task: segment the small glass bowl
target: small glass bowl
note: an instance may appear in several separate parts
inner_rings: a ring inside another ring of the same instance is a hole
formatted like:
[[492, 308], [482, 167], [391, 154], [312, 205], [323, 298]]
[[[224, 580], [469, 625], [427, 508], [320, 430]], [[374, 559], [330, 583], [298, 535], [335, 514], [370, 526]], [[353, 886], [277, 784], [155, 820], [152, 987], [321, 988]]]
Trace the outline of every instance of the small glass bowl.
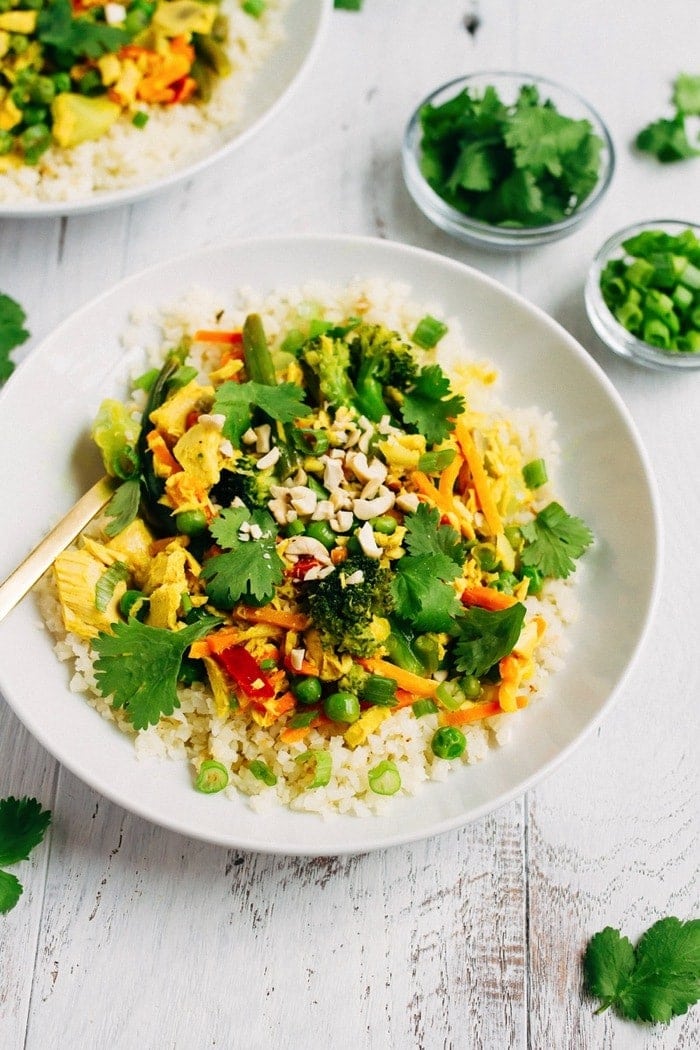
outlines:
[[648, 230], [661, 230], [675, 236], [690, 228], [700, 237], [700, 225], [679, 220], [660, 219], [637, 223], [619, 230], [604, 243], [594, 258], [587, 277], [584, 295], [588, 317], [597, 334], [610, 350], [624, 358], [653, 369], [661, 370], [700, 369], [700, 352], [667, 350], [656, 347], [639, 339], [618, 322], [604, 301], [600, 285], [601, 274], [607, 262], [612, 258], [623, 258], [622, 243], [631, 237]]
[[[402, 167], [406, 186], [415, 203], [429, 219], [444, 231], [464, 241], [491, 248], [518, 249], [555, 241], [569, 234], [587, 218], [602, 199], [612, 179], [615, 165], [614, 147], [609, 133], [600, 116], [577, 94], [549, 79], [533, 75], [494, 71], [468, 75], [450, 81], [436, 90], [421, 102], [408, 122], [402, 146]], [[534, 85], [539, 89], [541, 100], [549, 99], [562, 115], [576, 119], [587, 119], [602, 142], [599, 179], [590, 194], [574, 212], [561, 221], [543, 226], [514, 228], [494, 225], [474, 219], [452, 207], [429, 186], [421, 171], [421, 132], [420, 113], [425, 104], [440, 105], [467, 89], [483, 92], [486, 87], [493, 86], [501, 99], [507, 104], [514, 102], [522, 85]]]

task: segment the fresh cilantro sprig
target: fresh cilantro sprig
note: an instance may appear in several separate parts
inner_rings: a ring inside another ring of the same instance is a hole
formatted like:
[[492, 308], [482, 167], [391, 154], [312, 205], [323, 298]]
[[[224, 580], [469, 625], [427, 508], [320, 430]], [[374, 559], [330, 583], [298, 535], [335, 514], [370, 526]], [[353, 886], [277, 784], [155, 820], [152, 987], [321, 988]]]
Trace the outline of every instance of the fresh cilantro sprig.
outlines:
[[70, 0], [48, 0], [38, 13], [36, 32], [38, 41], [53, 48], [62, 55], [71, 56], [76, 59], [83, 58], [97, 59], [104, 54], [117, 51], [130, 40], [130, 34], [123, 29], [95, 21], [90, 13], [75, 17]]
[[23, 327], [26, 320], [26, 315], [20, 304], [4, 293], [0, 293], [0, 384], [4, 383], [11, 375], [15, 366], [10, 357], [10, 352], [23, 343], [29, 338], [29, 332]]
[[[51, 811], [43, 809], [40, 803], [34, 798], [24, 797], [20, 799], [10, 796], [0, 800], [0, 865], [4, 867], [28, 859], [30, 853], [42, 840], [51, 820]], [[6, 914], [16, 905], [23, 891], [22, 885], [13, 874], [0, 869], [0, 914]]]
[[524, 84], [512, 105], [503, 102], [493, 84], [482, 92], [466, 89], [440, 105], [425, 105], [421, 111], [421, 171], [432, 189], [454, 208], [481, 221], [509, 227], [531, 227], [560, 221], [575, 211], [590, 194], [599, 177], [602, 141], [588, 120], [577, 120], [560, 113], [551, 101], [541, 99], [536, 85]]
[[110, 538], [117, 535], [136, 519], [139, 510], [141, 491], [140, 478], [133, 478], [123, 482], [117, 489], [107, 505], [105, 509], [106, 516], [111, 519], [106, 525], [104, 529], [105, 534]]
[[234, 507], [223, 510], [213, 521], [210, 530], [218, 545], [226, 552], [212, 557], [204, 564], [203, 573], [208, 597], [218, 609], [231, 609], [242, 599], [264, 604], [272, 599], [277, 585], [283, 580], [284, 565], [276, 550], [277, 529], [271, 515], [262, 510], [249, 511], [246, 507]]
[[671, 118], [662, 118], [647, 125], [638, 133], [635, 143], [639, 150], [650, 153], [663, 163], [668, 163], [700, 156], [700, 136], [694, 144], [689, 138], [687, 118], [700, 116], [700, 75], [680, 74], [673, 83], [672, 101], [675, 111]]
[[114, 624], [111, 633], [100, 633], [92, 644], [97, 657], [94, 664], [97, 687], [104, 697], [111, 697], [113, 708], [124, 709], [135, 729], [145, 729], [150, 725], [156, 725], [162, 716], [171, 715], [180, 704], [177, 693], [177, 682], [185, 652], [193, 642], [209, 633], [222, 620], [212, 616], [176, 631], [145, 625], [135, 618]]
[[455, 624], [458, 633], [455, 648], [455, 663], [457, 670], [463, 673], [480, 677], [485, 674], [501, 659], [512, 651], [519, 638], [525, 618], [525, 606], [521, 603], [516, 603], [508, 608], [501, 610], [491, 611], [476, 606], [465, 609]]
[[404, 423], [413, 427], [424, 436], [429, 444], [436, 444], [442, 442], [454, 428], [454, 419], [464, 411], [464, 396], [452, 392], [449, 379], [438, 364], [423, 367], [416, 378], [415, 383], [405, 394], [400, 409]]
[[415, 631], [448, 631], [462, 608], [450, 583], [460, 573], [464, 559], [464, 549], [455, 530], [451, 526], [440, 524], [440, 511], [421, 503], [416, 511], [406, 516], [405, 523], [407, 529], [405, 543], [408, 553], [398, 560], [392, 582], [392, 594], [397, 615], [409, 622]]
[[700, 919], [683, 922], [673, 916], [656, 921], [641, 937], [636, 947], [616, 929], [608, 926], [592, 937], [585, 951], [583, 962], [587, 988], [590, 994], [601, 1001], [597, 1014], [611, 1007], [621, 1016], [635, 1021], [669, 1023], [673, 1017], [685, 1013], [700, 997]]
[[249, 427], [252, 410], [257, 407], [272, 419], [281, 423], [289, 423], [308, 414], [308, 408], [304, 400], [304, 390], [292, 383], [283, 383], [273, 386], [252, 381], [240, 383], [228, 381], [219, 386], [212, 411], [227, 416], [222, 432], [237, 445], [243, 432]]
[[537, 514], [533, 521], [521, 526], [521, 532], [526, 542], [521, 555], [522, 564], [539, 570], [543, 576], [553, 578], [567, 578], [575, 568], [574, 559], [579, 558], [593, 541], [593, 534], [587, 525], [579, 518], [568, 514], [558, 502], [552, 502]]

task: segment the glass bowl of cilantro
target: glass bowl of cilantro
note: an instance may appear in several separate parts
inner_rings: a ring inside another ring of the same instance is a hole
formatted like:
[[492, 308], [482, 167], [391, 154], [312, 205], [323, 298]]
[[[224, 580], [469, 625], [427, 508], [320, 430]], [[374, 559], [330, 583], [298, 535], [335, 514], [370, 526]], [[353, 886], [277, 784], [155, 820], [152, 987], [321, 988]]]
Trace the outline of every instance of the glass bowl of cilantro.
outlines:
[[588, 274], [585, 290], [586, 309], [593, 328], [609, 349], [621, 356], [642, 365], [659, 370], [700, 368], [700, 225], [679, 220], [662, 219], [636, 223], [619, 230], [604, 243], [595, 257]]
[[521, 73], [485, 72], [454, 79], [436, 90], [419, 104], [406, 127], [402, 152], [403, 175], [409, 192], [422, 212], [441, 229], [462, 240], [491, 248], [517, 249], [559, 240], [580, 225], [601, 201], [611, 181], [615, 164], [613, 141], [601, 117], [579, 95], [545, 78]]

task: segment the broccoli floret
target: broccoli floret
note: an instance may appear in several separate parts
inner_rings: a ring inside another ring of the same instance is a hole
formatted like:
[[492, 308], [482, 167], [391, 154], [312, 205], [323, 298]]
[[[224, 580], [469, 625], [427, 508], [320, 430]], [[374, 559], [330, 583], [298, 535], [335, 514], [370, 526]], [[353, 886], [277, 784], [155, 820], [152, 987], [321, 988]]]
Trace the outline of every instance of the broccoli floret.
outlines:
[[220, 479], [211, 489], [211, 497], [224, 508], [230, 506], [236, 498], [240, 499], [251, 509], [265, 509], [271, 497], [271, 489], [278, 481], [272, 467], [257, 469], [255, 460], [247, 456], [241, 456], [237, 461], [235, 471], [224, 469], [221, 473]]
[[348, 345], [342, 338], [336, 339], [326, 334], [322, 334], [307, 342], [300, 352], [299, 362], [303, 370], [306, 387], [318, 406], [322, 405], [326, 402], [336, 407], [342, 405], [353, 407], [355, 399], [355, 392], [349, 375], [350, 353]]
[[[376, 651], [381, 643], [378, 639], [375, 618], [386, 617], [393, 607], [390, 570], [380, 566], [378, 562], [361, 554], [349, 556], [337, 570], [323, 579], [310, 581], [304, 585], [304, 595], [309, 614], [320, 635], [324, 645], [337, 651], [365, 657]], [[359, 571], [364, 575], [359, 583], [346, 584], [346, 580]]]
[[399, 335], [384, 326], [364, 323], [353, 329], [349, 336], [350, 360], [351, 372], [356, 392], [355, 404], [359, 411], [372, 421], [377, 422], [400, 402], [401, 396], [415, 381], [419, 369], [411, 347], [400, 339]]

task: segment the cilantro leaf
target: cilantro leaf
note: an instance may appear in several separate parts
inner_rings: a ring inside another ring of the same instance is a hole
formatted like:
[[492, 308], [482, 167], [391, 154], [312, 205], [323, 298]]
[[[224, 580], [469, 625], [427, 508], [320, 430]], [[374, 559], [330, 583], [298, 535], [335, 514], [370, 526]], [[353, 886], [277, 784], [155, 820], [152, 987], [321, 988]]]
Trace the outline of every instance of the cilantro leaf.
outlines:
[[74, 17], [70, 0], [48, 0], [38, 14], [36, 31], [38, 40], [43, 44], [54, 48], [60, 53], [78, 58], [86, 57], [96, 59], [107, 53], [116, 52], [130, 40], [130, 34], [123, 29], [107, 25], [103, 22], [95, 22], [90, 15]]
[[218, 390], [212, 411], [227, 416], [223, 429], [224, 434], [232, 440], [238, 442], [242, 433], [247, 429], [253, 408], [257, 407], [274, 420], [283, 423], [289, 423], [308, 414], [308, 409], [304, 400], [304, 391], [293, 383], [284, 383], [273, 386], [252, 381], [243, 383], [229, 381], [222, 384]]
[[276, 586], [283, 580], [284, 565], [276, 550], [277, 532], [273, 518], [264, 510], [249, 511], [246, 507], [234, 507], [222, 511], [211, 524], [211, 533], [221, 548], [228, 548], [227, 552], [210, 558], [202, 568], [208, 597], [218, 608], [230, 609], [242, 598], [263, 604], [271, 600]]
[[15, 367], [9, 356], [12, 350], [26, 341], [29, 337], [29, 332], [23, 327], [26, 317], [24, 310], [14, 299], [0, 292], [0, 384], [5, 382], [13, 372]]
[[674, 83], [672, 99], [677, 111], [687, 115], [693, 115], [700, 116], [700, 75], [679, 74]]
[[424, 554], [415, 557], [407, 555], [398, 560], [396, 572], [392, 578], [391, 589], [397, 615], [409, 623], [416, 632], [448, 631], [452, 628], [456, 617], [460, 614], [461, 607], [453, 588], [444, 578], [453, 579], [458, 570], [454, 562], [443, 554]]
[[0, 801], [0, 864], [4, 865], [16, 863], [27, 859], [32, 849], [40, 843], [51, 820], [51, 812], [43, 809], [41, 805], [36, 799], [26, 797], [18, 799], [11, 796]]
[[579, 558], [593, 541], [593, 533], [581, 519], [568, 514], [560, 504], [552, 502], [536, 515], [534, 520], [521, 526], [521, 531], [526, 543], [521, 555], [522, 565], [536, 568], [546, 577], [567, 578], [575, 568], [574, 559]]
[[118, 487], [105, 509], [106, 516], [112, 519], [104, 528], [105, 535], [113, 538], [135, 520], [138, 512], [140, 500], [140, 479], [134, 478], [124, 482]]
[[663, 163], [669, 163], [680, 160], [687, 159], [700, 155], [700, 150], [693, 146], [688, 139], [684, 117], [682, 113], [678, 113], [671, 119], [660, 119], [648, 125], [638, 133], [635, 143], [639, 150], [650, 153]]
[[465, 557], [464, 547], [456, 530], [452, 526], [440, 523], [440, 512], [426, 503], [420, 503], [415, 512], [406, 514], [404, 523], [406, 527], [405, 545], [410, 555], [416, 556], [430, 554], [441, 554], [454, 563], [453, 570], [449, 575], [441, 578], [452, 579], [461, 568]]
[[0, 914], [6, 914], [16, 905], [23, 891], [23, 887], [17, 878], [13, 874], [0, 870]]
[[456, 666], [458, 670], [464, 673], [480, 677], [488, 671], [502, 658], [510, 653], [516, 644], [521, 632], [525, 616], [525, 606], [521, 603], [517, 603], [506, 609], [491, 611], [474, 606], [465, 610], [456, 623], [458, 634], [455, 648]]
[[[51, 819], [51, 811], [43, 809], [37, 799], [25, 797], [19, 799], [11, 796], [0, 800], [0, 864], [7, 865], [28, 859], [30, 853], [42, 840]], [[0, 914], [6, 914], [15, 906], [22, 892], [21, 883], [13, 874], [0, 870]]]
[[401, 413], [404, 423], [413, 427], [424, 436], [430, 445], [443, 441], [454, 428], [453, 418], [460, 415], [464, 409], [464, 398], [460, 395], [454, 395], [451, 390], [450, 381], [438, 364], [423, 367], [417, 377], [414, 385], [405, 395], [401, 408]]
[[601, 1000], [600, 1012], [612, 1006], [619, 1014], [632, 1020], [667, 1023], [675, 1016], [682, 1014], [700, 998], [700, 920], [681, 921], [673, 916], [656, 921], [642, 936], [635, 950], [630, 941], [614, 928], [607, 927], [592, 937], [585, 951], [583, 962], [587, 988], [592, 995]]
[[144, 729], [159, 722], [161, 716], [169, 716], [180, 705], [177, 693], [177, 681], [184, 655], [191, 644], [211, 631], [221, 620], [217, 617], [209, 617], [177, 631], [149, 626], [134, 618], [114, 625], [111, 633], [100, 633], [92, 643], [97, 656], [94, 666], [97, 686], [104, 697], [112, 697], [112, 707], [124, 709], [135, 729]]

